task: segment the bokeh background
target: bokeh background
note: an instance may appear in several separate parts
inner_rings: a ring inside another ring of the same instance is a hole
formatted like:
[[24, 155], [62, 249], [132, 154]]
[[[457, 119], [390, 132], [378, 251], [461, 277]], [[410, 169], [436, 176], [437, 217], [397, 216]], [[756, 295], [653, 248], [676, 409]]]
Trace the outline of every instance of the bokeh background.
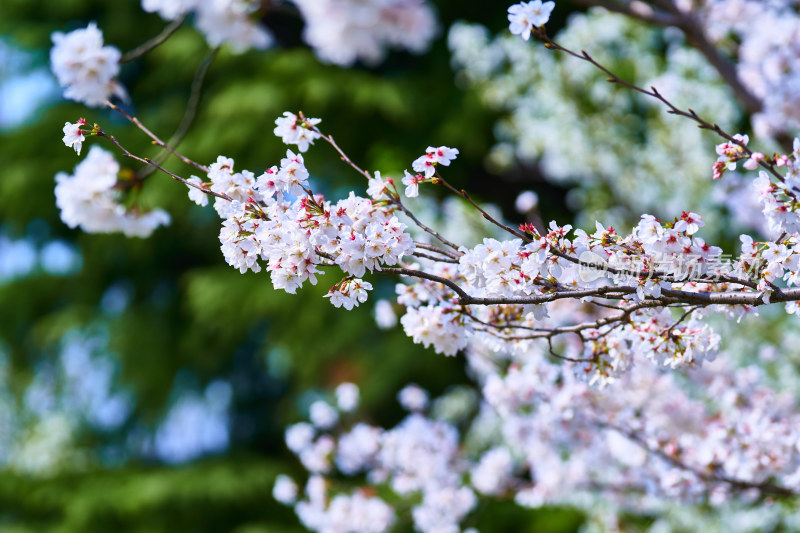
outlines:
[[[188, 203], [185, 188], [162, 175], [153, 175], [138, 194], [140, 204], [167, 209], [174, 222], [147, 239], [85, 234], [60, 222], [53, 195], [55, 173], [72, 170], [80, 159], [61, 143], [61, 126], [80, 117], [102, 124], [136, 154], [154, 156], [160, 152], [118, 115], [64, 101], [47, 64], [52, 32], [76, 29], [96, 20], [108, 43], [128, 51], [160, 32], [165, 22], [141, 10], [137, 0], [89, 1], [0, 0], [0, 313], [0, 530], [18, 532], [217, 532], [257, 533], [303, 531], [292, 511], [271, 499], [272, 482], [278, 473], [301, 474], [302, 469], [283, 444], [284, 427], [303, 418], [314, 399], [329, 398], [334, 385], [349, 380], [361, 387], [360, 416], [389, 428], [404, 416], [394, 397], [405, 384], [414, 381], [436, 395], [470, 383], [460, 359], [442, 357], [413, 343], [399, 329], [377, 330], [369, 304], [350, 312], [334, 308], [321, 298], [335, 280], [326, 280], [293, 296], [272, 290], [266, 273], [242, 275], [225, 264], [218, 246], [219, 221], [213, 211]], [[193, 125], [179, 148], [195, 161], [212, 162], [219, 153], [235, 158], [237, 166], [259, 172], [277, 162], [286, 149], [272, 133], [275, 118], [288, 109], [324, 119], [321, 125], [362, 166], [396, 176], [431, 144], [459, 147], [462, 155], [447, 171], [450, 181], [497, 206], [512, 223], [525, 221], [513, 206], [520, 191], [536, 190], [544, 219], [571, 223], [579, 213], [610, 213], [618, 222], [634, 220], [607, 182], [600, 181], [576, 195], [573, 183], [546, 179], [535, 162], [513, 157], [498, 165], [502, 93], [487, 101], [479, 86], [453, 68], [446, 31], [455, 21], [479, 22], [499, 33], [506, 27], [506, 2], [437, 0], [440, 34], [423, 56], [393, 51], [381, 65], [346, 68], [322, 64], [301, 41], [302, 21], [278, 12], [264, 19], [279, 41], [273, 49], [235, 55], [223, 47], [207, 72]], [[122, 69], [120, 80], [131, 95], [131, 111], [161, 137], [169, 137], [182, 120], [197, 69], [210, 52], [203, 36], [187, 23], [164, 45]], [[508, 503], [485, 504], [466, 525], [485, 531], [574, 531], [583, 524], [583, 514], [567, 507], [526, 511]], [[342, 164], [330, 148], [319, 143], [305, 155], [316, 189], [334, 198], [363, 185], [360, 176]], [[577, 7], [566, 4], [548, 25], [554, 32]], [[376, 278], [376, 296], [392, 297], [394, 282]], [[172, 160], [167, 168], [188, 177], [192, 170]], [[626, 120], [646, 120], [650, 110], [644, 106]], [[585, 115], [603, 115], [586, 97]], [[663, 59], [667, 49], [656, 42], [652, 54]], [[658, 204], [657, 191], [639, 200]], [[119, 157], [124, 169], [139, 170]]]

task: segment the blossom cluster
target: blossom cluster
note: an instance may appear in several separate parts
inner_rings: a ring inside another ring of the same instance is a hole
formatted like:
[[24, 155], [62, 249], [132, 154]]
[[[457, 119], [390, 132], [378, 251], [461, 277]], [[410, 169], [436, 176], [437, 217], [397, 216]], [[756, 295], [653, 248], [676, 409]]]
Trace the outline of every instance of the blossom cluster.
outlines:
[[103, 105], [111, 94], [122, 96], [126, 93], [116, 79], [119, 72], [120, 50], [111, 46], [104, 46], [102, 33], [94, 23], [90, 23], [86, 28], [73, 31], [67, 34], [56, 32], [52, 37], [54, 45], [50, 53], [51, 67], [64, 91], [64, 97], [95, 107]]
[[800, 19], [794, 3], [788, 0], [778, 0], [766, 2], [758, 0], [705, 0], [699, 3], [682, 1], [676, 3], [687, 15], [699, 19], [712, 40], [735, 57], [738, 78], [761, 103], [761, 108], [753, 117], [753, 126], [758, 136], [780, 135], [796, 130], [800, 124], [800, 72], [796, 60], [800, 45]]
[[62, 172], [56, 175], [56, 185], [55, 190], [56, 204], [60, 210], [61, 219], [71, 228], [79, 227], [87, 233], [100, 233], [121, 232], [128, 236], [147, 237], [159, 226], [169, 224], [171, 218], [165, 211], [158, 209], [146, 211], [136, 208], [129, 209], [119, 203], [119, 192], [116, 188], [118, 183], [119, 165], [110, 153], [97, 146], [93, 146], [84, 160], [76, 166], [72, 176]]
[[[574, 501], [581, 491], [590, 491], [592, 486], [609, 487], [605, 497], [615, 500], [614, 487], [647, 487], [647, 493], [666, 500], [724, 502], [740, 490], [758, 492], [759, 485], [771, 479], [778, 486], [796, 490], [800, 472], [800, 454], [795, 446], [798, 436], [792, 426], [798, 415], [790, 398], [773, 390], [762, 370], [752, 366], [737, 372], [724, 360], [681, 374], [666, 372], [651, 365], [636, 365], [614, 388], [596, 389], [538, 353], [517, 361], [505, 371], [477, 347], [473, 367], [479, 370], [487, 407], [481, 413], [487, 419], [499, 418], [503, 439], [514, 457], [531, 470], [527, 488], [516, 491], [516, 502], [526, 505]], [[632, 494], [625, 492], [626, 506]]]
[[[414, 243], [403, 224], [393, 213], [394, 208], [352, 194], [347, 198], [332, 204], [309, 189], [309, 172], [301, 155], [288, 150], [286, 158], [257, 177], [249, 171], [234, 172], [234, 160], [221, 156], [209, 166], [207, 183], [193, 176], [189, 192], [190, 198], [202, 205], [208, 201], [202, 189], [217, 194], [213, 207], [223, 220], [220, 237], [222, 251], [227, 263], [243, 273], [249, 270], [259, 272], [264, 261], [274, 287], [294, 294], [307, 280], [316, 285], [321, 266], [335, 265], [348, 276], [333, 287], [328, 295], [333, 305], [350, 309], [364, 302], [373, 285], [360, 279], [367, 272], [379, 271], [384, 266], [397, 265], [403, 256], [414, 251]], [[276, 132], [287, 142], [300, 144], [282, 118], [278, 118]], [[285, 117], [293, 121], [292, 114], [286, 112]], [[318, 119], [309, 119], [309, 123], [316, 124]]]
[[[775, 157], [776, 167], [785, 166], [785, 174], [776, 176], [774, 173], [763, 170], [759, 170], [759, 176], [754, 182], [758, 195], [764, 217], [768, 224], [770, 235], [777, 237], [781, 235], [790, 236], [800, 234], [800, 218], [798, 214], [797, 198], [800, 193], [800, 139], [794, 138], [792, 155], [780, 155]], [[764, 160], [763, 154], [754, 153], [748, 161], [753, 161], [755, 157]], [[748, 170], [753, 170], [757, 167], [753, 166]]]
[[[598, 223], [594, 235], [577, 229], [572, 240], [566, 238], [570, 228], [551, 223], [549, 234], [541, 236], [533, 230], [531, 241], [487, 239], [472, 249], [463, 249], [457, 266], [439, 263], [425, 266], [424, 270], [456, 282], [472, 298], [505, 298], [509, 303], [495, 306], [457, 304], [457, 298], [451, 289], [425, 279], [397, 286], [398, 302], [406, 306], [406, 314], [400, 319], [405, 331], [415, 342], [433, 346], [437, 352], [452, 356], [470, 344], [472, 337], [481, 338], [496, 349], [525, 353], [542, 340], [544, 332], [556, 330], [559, 325], [548, 323], [548, 303], [513, 304], [513, 300], [548, 296], [560, 290], [625, 287], [625, 292], [618, 297], [637, 305], [662, 295], [662, 289], [678, 287], [694, 291], [699, 287], [686, 281], [730, 274], [732, 266], [714, 261], [722, 252], [694, 235], [704, 223], [698, 214], [686, 213], [672, 223], [664, 224], [646, 214], [631, 234], [623, 238], [612, 228], [605, 228]], [[591, 382], [607, 383], [630, 368], [634, 355], [649, 359], [659, 366], [692, 366], [714, 358], [719, 346], [719, 336], [695, 318], [675, 324], [668, 310], [655, 311], [642, 309], [626, 314], [626, 323], [599, 320], [595, 327], [587, 327], [583, 334], [587, 341], [574, 356], [586, 358], [578, 371]]]
[[547, 23], [551, 13], [555, 6], [555, 3], [551, 1], [532, 0], [531, 2], [523, 2], [513, 5], [508, 8], [508, 18], [510, 23], [509, 27], [512, 34], [519, 35], [526, 40], [530, 38], [532, 30]]
[[[433, 408], [427, 408], [427, 394], [414, 384], [401, 391], [398, 398], [422, 395], [426, 402], [405, 407], [413, 411], [394, 427], [385, 429], [347, 418], [334, 425], [300, 422], [286, 429], [286, 443], [310, 473], [305, 498], [298, 500], [297, 484], [286, 476], [279, 476], [273, 494], [282, 504], [293, 505], [303, 524], [313, 531], [354, 532], [388, 531], [398, 518], [385, 509], [385, 519], [369, 522], [365, 518], [391, 500], [400, 514], [408, 505], [417, 532], [456, 531], [475, 508], [477, 498], [512, 498], [526, 508], [552, 504], [586, 505], [598, 496], [622, 506], [640, 505], [639, 510], [659, 510], [670, 502], [723, 504], [734, 497], [754, 498], [763, 491], [797, 490], [800, 485], [799, 417], [790, 396], [775, 392], [763, 370], [753, 366], [736, 371], [723, 360], [681, 375], [648, 365], [638, 365], [613, 389], [595, 389], [540, 351], [532, 351], [510, 364], [482, 342], [475, 342], [466, 353], [483, 398], [477, 405], [474, 396], [452, 393], [436, 399]], [[363, 501], [371, 489], [342, 485], [337, 472], [359, 483], [389, 488], [394, 494], [390, 500]], [[580, 313], [573, 302], [561, 302], [565, 315]], [[339, 500], [349, 503], [348, 513], [334, 508]], [[350, 526], [339, 519], [340, 513], [351, 520]], [[467, 427], [462, 434], [456, 425]]]
[[[388, 47], [402, 48], [418, 53], [427, 49], [437, 29], [434, 12], [425, 0], [383, 0], [377, 1], [349, 0], [292, 0], [305, 22], [304, 38], [322, 60], [340, 65], [350, 65], [359, 60], [375, 64], [383, 58]], [[156, 12], [166, 20], [174, 20], [194, 11], [197, 26], [213, 47], [227, 42], [237, 50], [268, 47], [273, 41], [271, 33], [258, 23], [259, 2], [252, 0], [142, 0], [142, 8], [149, 12]]]
[[[419, 54], [427, 49], [436, 33], [437, 25], [434, 12], [425, 0], [381, 0], [377, 2], [357, 0], [293, 0], [305, 22], [304, 38], [322, 60], [345, 66], [360, 60], [373, 64], [383, 59], [389, 47], [402, 48]], [[66, 34], [57, 32], [52, 35], [54, 45], [50, 52], [51, 66], [66, 97], [94, 107], [102, 105], [113, 95], [125, 98], [127, 93], [117, 80], [122, 53], [114, 46], [104, 46], [102, 33], [94, 22], [85, 27]], [[270, 48], [274, 40], [272, 33], [261, 23], [262, 5], [258, 0], [141, 0], [143, 11], [159, 14], [165, 20], [176, 21], [193, 13], [197, 27], [212, 47], [228, 44], [234, 52]]]
[[227, 42], [235, 51], [243, 51], [250, 48], [261, 49], [267, 48], [272, 44], [273, 38], [270, 32], [258, 23], [256, 14], [259, 9], [259, 2], [252, 0], [142, 0], [142, 10], [158, 13], [165, 20], [175, 20], [190, 13], [194, 13], [196, 26], [205, 36], [210, 46], [218, 46]]
[[[311, 474], [306, 486], [304, 499], [297, 501], [297, 489], [293, 481], [284, 476], [278, 478], [273, 493], [282, 503], [295, 505], [295, 510], [303, 524], [311, 530], [335, 533], [375, 533], [388, 531], [396, 520], [394, 510], [378, 496], [366, 497], [366, 490], [328, 495], [333, 482], [323, 476], [333, 473], [334, 467], [347, 476], [365, 475], [371, 484], [386, 483], [400, 498], [420, 500], [410, 512], [416, 530], [425, 533], [445, 531], [458, 531], [458, 525], [477, 503], [476, 494], [465, 481], [467, 463], [459, 448], [459, 432], [452, 424], [424, 416], [421, 405], [412, 401], [418, 408], [395, 427], [388, 430], [362, 423], [353, 424], [349, 429], [300, 422], [286, 429], [286, 443]], [[494, 471], [499, 465], [498, 458], [490, 457], [482, 466], [475, 477], [483, 488], [492, 489]], [[426, 393], [414, 385], [400, 392], [400, 397], [408, 397]]]
[[350, 65], [359, 60], [373, 64], [384, 58], [387, 47], [403, 48], [418, 54], [427, 49], [437, 30], [436, 20], [432, 9], [425, 0], [381, 0], [375, 1], [353, 0], [293, 0], [305, 20], [304, 38], [322, 60], [340, 65]]
[[407, 198], [414, 198], [419, 196], [419, 185], [423, 183], [429, 183], [438, 182], [434, 175], [436, 174], [438, 165], [449, 166], [451, 161], [457, 157], [460, 150], [444, 146], [434, 147], [431, 146], [426, 149], [426, 153], [412, 162], [412, 169], [418, 174], [411, 174], [405, 169], [402, 184], [406, 186], [404, 193]]
[[320, 121], [320, 119], [307, 119], [299, 117], [295, 114], [290, 112], [284, 112], [282, 117], [277, 118], [275, 122], [276, 126], [273, 132], [276, 136], [280, 136], [283, 143], [297, 145], [299, 152], [306, 152], [316, 139], [320, 138], [320, 134], [313, 129]]

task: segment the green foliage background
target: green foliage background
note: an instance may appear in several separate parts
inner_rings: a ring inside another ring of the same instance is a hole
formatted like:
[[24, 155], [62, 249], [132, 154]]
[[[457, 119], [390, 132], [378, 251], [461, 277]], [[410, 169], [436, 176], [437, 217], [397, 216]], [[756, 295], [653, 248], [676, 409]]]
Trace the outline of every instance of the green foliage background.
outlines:
[[[7, 358], [10, 402], [24, 419], [24, 393], [43, 364], [57, 360], [63, 336], [71, 331], [98, 332], [107, 345], [103, 350], [116, 365], [115, 386], [132, 398], [133, 412], [119, 428], [106, 432], [85, 421], [55, 467], [34, 475], [8, 461], [0, 473], [0, 531], [86, 532], [234, 531], [240, 533], [302, 531], [292, 512], [271, 500], [272, 481], [279, 472], [301, 474], [301, 468], [283, 446], [283, 426], [300, 419], [311, 400], [345, 379], [359, 384], [362, 394], [361, 412], [375, 423], [394, 424], [403, 416], [393, 397], [402, 386], [413, 380], [437, 395], [453, 384], [467, 383], [461, 360], [439, 356], [414, 344], [399, 331], [377, 331], [368, 305], [350, 313], [335, 309], [320, 298], [336, 279], [326, 279], [294, 296], [272, 290], [266, 273], [242, 275], [226, 266], [219, 251], [217, 216], [186, 201], [186, 188], [159, 174], [150, 178], [137, 199], [142, 205], [163, 207], [174, 221], [145, 240], [113, 235], [91, 235], [68, 229], [59, 219], [52, 192], [57, 171], [71, 171], [80, 159], [61, 144], [61, 125], [82, 116], [103, 125], [135, 153], [150, 156], [158, 153], [140, 132], [107, 110], [93, 110], [56, 98], [22, 124], [0, 132], [0, 233], [12, 239], [26, 238], [39, 245], [55, 239], [74, 245], [82, 257], [81, 267], [69, 275], [53, 275], [38, 267], [23, 276], [0, 281], [0, 350]], [[458, 146], [462, 156], [448, 171], [452, 181], [503, 207], [513, 220], [511, 206], [518, 191], [541, 185], [533, 171], [500, 176], [487, 173], [482, 160], [492, 142], [493, 114], [480, 106], [477, 96], [457, 88], [443, 33], [456, 18], [481, 22], [496, 30], [505, 26], [505, 3], [436, 1], [442, 30], [430, 53], [420, 56], [394, 52], [380, 67], [344, 69], [320, 63], [300, 41], [301, 22], [273, 14], [265, 19], [282, 40], [274, 50], [233, 55], [224, 47], [208, 72], [199, 113], [180, 150], [200, 162], [211, 162], [221, 153], [235, 158], [237, 166], [258, 172], [277, 162], [286, 148], [272, 133], [274, 119], [287, 109], [323, 118], [322, 126], [363, 167], [397, 175], [431, 143]], [[96, 20], [108, 43], [127, 51], [160, 32], [165, 22], [140, 10], [138, 1], [1, 0], [0, 35], [4, 44], [27, 53], [29, 70], [47, 65], [51, 32], [72, 30]], [[153, 430], [183, 390], [199, 390], [215, 379], [227, 380], [233, 387], [230, 448], [224, 454], [177, 466], [162, 464], [152, 456], [130, 451], [131, 435]], [[163, 46], [122, 69], [121, 80], [130, 93], [136, 115], [162, 137], [168, 137], [182, 119], [194, 73], [209, 51], [203, 37], [187, 23]], [[582, 521], [578, 512], [560, 509], [530, 512], [502, 503], [482, 507], [474, 520], [481, 531], [573, 531]], [[364, 183], [321, 142], [307, 154], [307, 163], [323, 192], [337, 197]], [[560, 191], [544, 188], [545, 217], [568, 218]], [[110, 311], [102, 303], [110, 287], [124, 287], [131, 299], [122, 311]], [[378, 294], [391, 295], [394, 282], [375, 278]], [[167, 168], [188, 177], [192, 170], [171, 160]], [[5, 441], [25, 444], [25, 432], [4, 436]], [[119, 157], [124, 168], [137, 169]]]

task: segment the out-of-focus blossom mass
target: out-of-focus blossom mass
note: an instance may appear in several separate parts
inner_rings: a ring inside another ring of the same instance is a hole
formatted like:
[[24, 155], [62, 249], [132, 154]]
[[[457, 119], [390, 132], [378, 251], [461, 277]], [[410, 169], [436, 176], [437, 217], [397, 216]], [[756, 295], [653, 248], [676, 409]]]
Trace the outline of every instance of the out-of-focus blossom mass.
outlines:
[[58, 32], [53, 34], [52, 39], [54, 44], [50, 54], [51, 67], [64, 91], [64, 97], [95, 107], [103, 105], [112, 94], [120, 96], [126, 94], [116, 79], [119, 72], [120, 51], [112, 46], [104, 46], [103, 35], [95, 23], [91, 23], [86, 28], [75, 30], [66, 34]]
[[93, 146], [84, 160], [75, 167], [74, 174], [59, 173], [56, 177], [55, 197], [64, 223], [73, 228], [78, 227], [88, 233], [102, 233], [121, 232], [128, 236], [145, 237], [150, 235], [157, 227], [168, 224], [170, 220], [169, 214], [159, 209], [149, 211], [131, 210], [117, 202], [118, 192], [116, 188], [120, 166], [110, 153], [97, 146]]

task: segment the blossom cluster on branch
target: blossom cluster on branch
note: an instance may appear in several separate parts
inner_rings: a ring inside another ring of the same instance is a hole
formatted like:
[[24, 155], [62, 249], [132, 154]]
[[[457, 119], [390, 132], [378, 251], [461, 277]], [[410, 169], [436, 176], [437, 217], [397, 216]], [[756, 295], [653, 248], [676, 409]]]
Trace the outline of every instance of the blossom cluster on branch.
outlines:
[[[289, 427], [285, 441], [309, 473], [304, 496], [289, 477], [279, 477], [273, 495], [291, 505], [308, 529], [333, 533], [387, 531], [397, 522], [394, 508], [410, 507], [414, 527], [421, 532], [459, 531], [481, 497], [512, 498], [522, 506], [579, 502], [597, 494], [622, 506], [657, 506], [672, 502], [721, 504], [790, 497], [800, 491], [800, 412], [795, 397], [774, 386], [758, 366], [735, 369], [708, 317], [746, 320], [762, 306], [784, 303], [787, 313], [800, 316], [800, 139], [781, 152], [753, 151], [748, 135], [731, 134], [693, 109], [677, 105], [656, 87], [644, 88], [622, 78], [584, 50], [574, 50], [549, 37], [544, 27], [555, 4], [534, 0], [509, 7], [510, 32], [600, 72], [613, 82], [696, 127], [718, 135], [717, 162], [706, 167], [706, 181], [725, 180], [740, 166], [759, 205], [759, 218], [767, 236], [739, 235], [740, 248], [733, 257], [701, 237], [707, 221], [687, 207], [666, 218], [643, 213], [629, 233], [596, 221], [593, 233], [557, 223], [512, 225], [495, 216], [448, 180], [443, 171], [457, 160], [458, 148], [430, 146], [397, 178], [360, 168], [320, 126], [322, 120], [287, 111], [275, 120], [274, 134], [293, 147], [279, 163], [259, 173], [235, 168], [234, 159], [221, 155], [209, 166], [192, 161], [168, 146], [136, 118], [108, 103], [156, 143], [203, 175], [186, 179], [130, 152], [100, 125], [65, 124], [63, 143], [78, 152], [88, 136], [106, 138], [127, 157], [160, 170], [189, 187], [189, 199], [204, 207], [210, 199], [222, 222], [219, 237], [223, 259], [242, 273], [268, 271], [273, 287], [292, 293], [328, 272], [337, 272], [326, 297], [335, 306], [350, 310], [364, 303], [379, 276], [398, 276], [396, 303], [378, 302], [379, 322], [392, 328], [396, 312], [402, 310], [399, 322], [410, 339], [447, 356], [464, 355], [481, 397], [451, 394], [430, 403], [426, 392], [411, 385], [398, 396], [410, 414], [394, 428], [384, 429], [354, 419], [359, 389], [348, 383], [336, 390], [337, 403], [318, 402], [311, 406], [310, 420]], [[65, 223], [89, 231], [117, 231], [144, 236], [167, 218], [160, 210], [134, 216], [116, 201], [125, 186], [110, 155], [94, 146], [73, 177], [59, 176], [55, 195]], [[379, 58], [363, 51], [380, 43], [415, 47], [395, 33], [366, 37], [353, 29], [380, 16], [367, 7], [336, 20], [338, 31], [317, 33], [314, 25], [329, 4], [295, 2], [308, 21], [307, 38], [324, 59], [341, 63]], [[463, 201], [491, 228], [477, 245], [454, 242], [411, 210], [409, 201], [436, 187]], [[326, 143], [366, 181], [365, 191], [334, 201], [314, 192], [303, 154], [315, 144]], [[173, 20], [205, 4], [145, 2], [144, 7]], [[481, 50], [464, 51], [472, 29], [451, 37], [462, 56], [484, 57]], [[335, 471], [366, 482], [354, 491], [337, 486]], [[431, 20], [395, 15], [391, 19], [432, 29]], [[763, 100], [763, 113], [775, 121], [774, 106]], [[375, 491], [376, 485], [394, 492], [391, 502]], [[341, 33], [354, 40], [348, 46], [332, 41]], [[75, 91], [82, 80], [67, 79], [66, 89]], [[400, 4], [386, 0], [375, 4], [390, 10]], [[404, 6], [425, 10], [423, 2], [406, 2]], [[686, 8], [667, 1], [679, 16]], [[117, 73], [109, 69], [104, 88]], [[93, 33], [92, 47], [104, 50]], [[516, 53], [518, 42], [502, 53]]]

